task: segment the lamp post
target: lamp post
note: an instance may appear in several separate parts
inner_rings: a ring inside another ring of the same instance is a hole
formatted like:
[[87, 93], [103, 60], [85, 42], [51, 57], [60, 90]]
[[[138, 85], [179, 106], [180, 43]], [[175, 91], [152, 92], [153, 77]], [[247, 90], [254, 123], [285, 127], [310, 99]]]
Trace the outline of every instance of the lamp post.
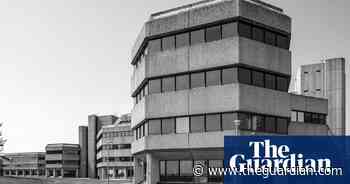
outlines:
[[239, 127], [241, 123], [241, 120], [237, 119], [233, 121], [234, 128], [235, 134], [235, 136], [239, 136], [240, 134]]

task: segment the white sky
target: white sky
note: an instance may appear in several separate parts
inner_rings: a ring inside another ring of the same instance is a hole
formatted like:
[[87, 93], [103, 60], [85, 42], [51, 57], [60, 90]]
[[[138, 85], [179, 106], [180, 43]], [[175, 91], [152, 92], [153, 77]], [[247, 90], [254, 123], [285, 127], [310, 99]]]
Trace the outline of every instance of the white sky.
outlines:
[[[131, 74], [130, 55], [130, 50], [143, 23], [151, 13], [194, 2], [194, 0], [131, 0], [125, 1], [115, 0], [3, 0], [0, 4], [0, 121], [4, 121], [3, 133], [8, 141], [5, 147], [5, 152], [43, 151], [46, 144], [59, 142], [78, 143], [78, 125], [86, 125], [88, 114], [114, 114], [118, 115], [129, 112], [132, 107], [129, 80]], [[346, 0], [309, 0], [305, 1], [285, 0], [265, 0], [282, 8], [292, 17], [293, 23], [292, 41], [293, 63], [294, 69], [301, 64], [315, 63], [324, 58], [341, 56], [350, 59], [349, 13], [350, 1]]]

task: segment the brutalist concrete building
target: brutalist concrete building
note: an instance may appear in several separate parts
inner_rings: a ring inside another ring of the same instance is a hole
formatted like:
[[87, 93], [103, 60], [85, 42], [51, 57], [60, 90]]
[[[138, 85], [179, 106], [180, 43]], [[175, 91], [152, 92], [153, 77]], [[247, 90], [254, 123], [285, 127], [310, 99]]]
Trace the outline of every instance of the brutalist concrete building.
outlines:
[[[225, 135], [292, 135], [329, 135], [330, 122], [327, 125], [328, 99], [288, 93], [291, 76], [291, 51], [289, 50], [291, 37], [291, 18], [285, 14], [281, 8], [256, 0], [208, 0], [152, 14], [144, 25], [132, 49], [132, 57], [133, 73], [131, 78], [132, 96], [134, 100], [131, 124], [135, 138], [131, 150], [134, 157], [134, 167], [135, 183], [145, 183], [150, 184], [171, 182], [194, 183], [222, 183], [222, 177], [193, 177], [192, 166], [197, 163], [212, 167], [223, 166], [224, 142]], [[291, 121], [291, 115], [301, 116]]]
[[2, 166], [2, 175], [5, 176], [13, 176], [32, 177], [45, 176], [45, 153], [43, 152], [30, 152], [26, 153], [13, 153], [5, 154], [4, 157], [8, 159], [3, 159]]

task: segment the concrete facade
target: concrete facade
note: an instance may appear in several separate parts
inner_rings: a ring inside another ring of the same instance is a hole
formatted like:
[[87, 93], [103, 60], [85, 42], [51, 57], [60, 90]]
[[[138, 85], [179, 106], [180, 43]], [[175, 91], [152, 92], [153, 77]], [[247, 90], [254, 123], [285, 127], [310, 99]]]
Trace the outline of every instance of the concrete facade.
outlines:
[[[135, 183], [145, 183], [149, 184], [174, 182], [185, 183], [222, 183], [222, 178], [198, 177], [191, 177], [192, 170], [187, 165], [202, 161], [209, 165], [213, 163], [222, 163], [223, 157], [224, 135], [235, 135], [233, 120], [239, 120], [241, 124], [239, 133], [245, 135], [327, 135], [329, 128], [323, 121], [326, 117], [328, 112], [328, 99], [301, 96], [290, 94], [288, 90], [291, 74], [291, 53], [289, 49], [289, 45], [291, 34], [291, 18], [284, 14], [281, 9], [259, 1], [249, 0], [233, 0], [231, 1], [205, 1], [153, 14], [143, 27], [132, 50], [132, 63], [134, 70], [131, 79], [131, 92], [135, 102], [132, 112], [131, 127], [134, 131], [135, 140], [132, 144], [131, 152], [134, 157], [134, 166]], [[202, 35], [203, 40], [196, 42], [192, 40], [196, 34], [200, 35], [202, 30], [207, 33]], [[229, 36], [224, 36], [224, 27], [231, 23]], [[209, 84], [213, 75], [219, 76], [218, 82], [213, 85]], [[215, 27], [220, 26], [220, 36], [216, 37], [212, 31]], [[225, 72], [231, 72], [227, 83], [223, 82]], [[274, 43], [282, 34], [284, 40], [283, 44]], [[289, 121], [294, 114], [303, 117], [293, 121]], [[264, 84], [260, 87], [258, 75], [263, 76]], [[264, 30], [263, 40], [259, 40], [258, 32]], [[189, 86], [177, 89], [182, 84], [182, 78]], [[271, 33], [276, 34], [272, 42], [268, 41]], [[229, 127], [223, 128], [224, 118]], [[222, 123], [217, 128], [213, 124], [218, 122]], [[257, 128], [261, 122], [263, 121], [262, 129]], [[176, 46], [181, 40], [183, 45], [180, 47]], [[243, 74], [249, 70], [249, 75]], [[274, 127], [269, 129], [269, 123]], [[243, 29], [248, 24], [249, 28]], [[227, 116], [232, 119], [226, 120]], [[269, 76], [272, 80], [268, 81]]]
[[86, 126], [80, 126], [79, 129], [79, 143], [81, 151], [80, 152], [80, 177], [84, 178], [88, 177], [88, 127]]
[[6, 159], [2, 160], [2, 175], [5, 176], [15, 176], [32, 177], [36, 177], [45, 176], [45, 153], [43, 152], [37, 152], [33, 153], [16, 153], [6, 154], [3, 156], [9, 159], [9, 160]]
[[320, 63], [301, 66], [300, 71], [300, 88], [298, 92], [303, 95], [324, 98], [328, 98], [328, 125], [331, 129], [331, 133], [334, 135], [345, 135], [346, 126], [346, 122], [345, 118], [346, 114], [346, 105], [345, 66], [345, 58], [334, 58], [332, 59], [326, 59], [324, 62]]
[[79, 177], [80, 161], [80, 148], [79, 144], [68, 144], [63, 143], [59, 144], [48, 144], [45, 149], [46, 149], [46, 153], [45, 157], [46, 163], [45, 168], [46, 166], [46, 176], [49, 177]]

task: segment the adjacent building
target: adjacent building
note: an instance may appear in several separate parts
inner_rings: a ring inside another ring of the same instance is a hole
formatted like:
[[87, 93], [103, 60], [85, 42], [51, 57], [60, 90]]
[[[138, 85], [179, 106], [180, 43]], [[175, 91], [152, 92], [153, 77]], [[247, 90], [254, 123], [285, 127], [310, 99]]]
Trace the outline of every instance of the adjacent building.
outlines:
[[193, 165], [198, 163], [212, 167], [219, 167], [223, 165], [224, 143], [224, 135], [240, 135], [328, 135], [329, 127], [326, 121], [329, 108], [328, 99], [288, 93], [291, 76], [291, 51], [289, 50], [291, 37], [291, 19], [282, 9], [258, 0], [208, 0], [152, 14], [141, 30], [132, 50], [132, 59], [133, 73], [131, 79], [132, 96], [134, 100], [131, 123], [135, 140], [132, 144], [131, 151], [134, 157], [134, 167], [135, 183], [144, 183], [151, 184], [172, 182], [187, 183], [223, 183], [222, 177], [195, 177], [191, 174]]
[[97, 134], [97, 145], [96, 143], [97, 152], [96, 159], [98, 178], [103, 179], [127, 179], [131, 180], [133, 176], [133, 160], [131, 152], [131, 144], [133, 140], [133, 134], [131, 130], [130, 123], [130, 115], [128, 114], [120, 117], [115, 124], [103, 126]]
[[28, 177], [32, 177], [45, 176], [45, 153], [43, 152], [32, 152], [28, 153], [17, 153], [5, 154], [4, 157], [7, 158], [2, 160], [2, 175], [5, 176], [15, 176]]
[[59, 144], [48, 144], [45, 149], [46, 151], [45, 159], [46, 161], [46, 176], [49, 177], [79, 177], [80, 159], [80, 146], [77, 144], [71, 144], [61, 143]]

